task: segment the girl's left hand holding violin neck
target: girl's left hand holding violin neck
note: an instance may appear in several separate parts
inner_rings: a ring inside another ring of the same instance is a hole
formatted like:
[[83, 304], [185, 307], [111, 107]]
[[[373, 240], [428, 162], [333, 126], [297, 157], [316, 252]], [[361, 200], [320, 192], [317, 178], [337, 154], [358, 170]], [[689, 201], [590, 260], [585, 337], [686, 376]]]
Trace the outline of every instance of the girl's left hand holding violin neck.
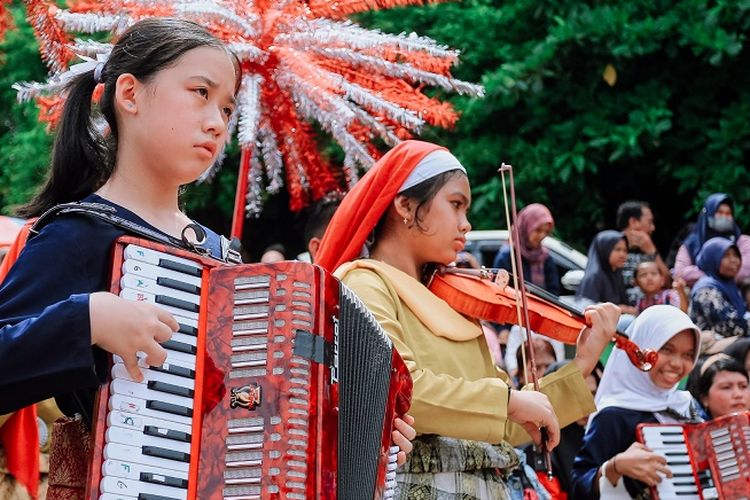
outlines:
[[592, 372], [604, 349], [612, 339], [615, 334], [617, 325], [620, 315], [620, 309], [617, 305], [610, 303], [603, 303], [589, 306], [584, 311], [584, 315], [590, 327], [585, 328], [578, 337], [576, 353], [573, 361], [580, 369], [584, 377]]

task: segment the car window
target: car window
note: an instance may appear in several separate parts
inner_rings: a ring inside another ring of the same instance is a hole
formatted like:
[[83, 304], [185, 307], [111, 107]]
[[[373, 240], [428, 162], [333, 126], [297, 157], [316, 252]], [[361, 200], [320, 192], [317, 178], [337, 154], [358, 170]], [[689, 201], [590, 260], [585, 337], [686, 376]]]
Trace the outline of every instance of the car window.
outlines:
[[[497, 238], [481, 239], [481, 230], [474, 233], [467, 243], [465, 250], [472, 253], [483, 266], [492, 268], [497, 251], [505, 244], [506, 240]], [[550, 256], [557, 267], [558, 275], [560, 279], [570, 270], [582, 270], [581, 264], [577, 262], [565, 255], [564, 252], [568, 252], [572, 253], [576, 252], [573, 248], [563, 242], [557, 241], [559, 244], [554, 249], [548, 248], [550, 252]], [[574, 293], [559, 283], [559, 288], [564, 295], [569, 295]]]

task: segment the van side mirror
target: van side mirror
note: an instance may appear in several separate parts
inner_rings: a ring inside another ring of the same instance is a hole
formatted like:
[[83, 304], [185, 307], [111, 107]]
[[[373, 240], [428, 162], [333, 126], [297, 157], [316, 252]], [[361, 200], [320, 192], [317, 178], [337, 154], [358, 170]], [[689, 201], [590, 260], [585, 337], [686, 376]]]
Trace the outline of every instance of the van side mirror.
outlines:
[[569, 270], [563, 275], [561, 279], [561, 283], [565, 289], [575, 292], [582, 281], [584, 276], [584, 270]]

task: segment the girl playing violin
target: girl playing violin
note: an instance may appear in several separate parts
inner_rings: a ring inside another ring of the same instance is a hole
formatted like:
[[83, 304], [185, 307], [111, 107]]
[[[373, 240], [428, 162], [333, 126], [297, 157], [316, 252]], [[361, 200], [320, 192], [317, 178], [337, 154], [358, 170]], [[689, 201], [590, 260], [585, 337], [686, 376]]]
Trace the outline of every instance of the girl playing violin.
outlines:
[[[467, 218], [471, 195], [466, 171], [454, 156], [440, 146], [418, 141], [404, 141], [384, 156], [359, 182], [345, 198], [330, 224], [318, 251], [318, 264], [336, 273], [360, 297], [384, 327], [409, 368], [415, 384], [411, 410], [418, 435], [413, 452], [397, 478], [399, 498], [491, 499], [508, 498], [504, 476], [519, 464], [511, 445], [530, 440], [524, 429], [539, 443], [542, 426], [549, 435], [548, 447], [553, 448], [559, 440], [559, 428], [593, 412], [593, 399], [583, 379], [594, 367], [603, 348], [612, 337], [620, 311], [611, 303], [590, 307], [586, 314], [593, 327], [582, 332], [576, 357], [570, 365], [541, 380], [541, 392], [510, 391], [508, 375], [496, 369], [478, 322], [458, 314], [449, 304], [431, 293], [421, 282], [426, 268], [435, 264], [450, 264], [463, 248], [470, 225]], [[370, 258], [358, 259], [365, 244]]]
[[574, 462], [572, 499], [650, 498], [648, 487], [656, 485], [664, 476], [672, 477], [665, 458], [636, 441], [636, 427], [641, 423], [700, 421], [703, 415], [697, 403], [687, 391], [676, 390], [680, 380], [690, 373], [697, 359], [700, 346], [700, 332], [687, 315], [678, 308], [668, 305], [655, 305], [646, 309], [634, 321], [628, 331], [631, 340], [643, 348], [658, 349], [658, 360], [648, 373], [641, 372], [632, 366], [624, 352], [615, 350], [608, 361], [596, 396], [597, 412], [591, 419], [580, 451]]

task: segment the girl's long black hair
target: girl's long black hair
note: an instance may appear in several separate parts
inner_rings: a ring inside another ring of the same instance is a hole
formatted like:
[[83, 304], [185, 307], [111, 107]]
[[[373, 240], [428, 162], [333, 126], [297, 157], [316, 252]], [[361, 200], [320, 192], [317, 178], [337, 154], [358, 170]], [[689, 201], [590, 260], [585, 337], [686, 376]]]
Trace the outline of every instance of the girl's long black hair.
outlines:
[[[198, 24], [185, 20], [173, 18], [150, 18], [136, 23], [125, 32], [114, 46], [110, 55], [101, 72], [100, 81], [104, 88], [99, 104], [99, 108], [109, 128], [109, 135], [105, 139], [97, 129], [92, 118], [92, 96], [97, 85], [93, 70], [79, 75], [67, 86], [65, 104], [55, 139], [51, 167], [47, 180], [33, 200], [19, 209], [19, 215], [26, 217], [38, 216], [56, 204], [80, 200], [94, 192], [106, 182], [112, 174], [117, 150], [118, 133], [114, 102], [116, 82], [120, 74], [129, 73], [143, 83], [148, 83], [159, 71], [176, 65], [179, 58], [189, 50], [200, 47], [214, 47], [227, 50], [223, 43]], [[241, 77], [236, 66], [237, 79]]]

